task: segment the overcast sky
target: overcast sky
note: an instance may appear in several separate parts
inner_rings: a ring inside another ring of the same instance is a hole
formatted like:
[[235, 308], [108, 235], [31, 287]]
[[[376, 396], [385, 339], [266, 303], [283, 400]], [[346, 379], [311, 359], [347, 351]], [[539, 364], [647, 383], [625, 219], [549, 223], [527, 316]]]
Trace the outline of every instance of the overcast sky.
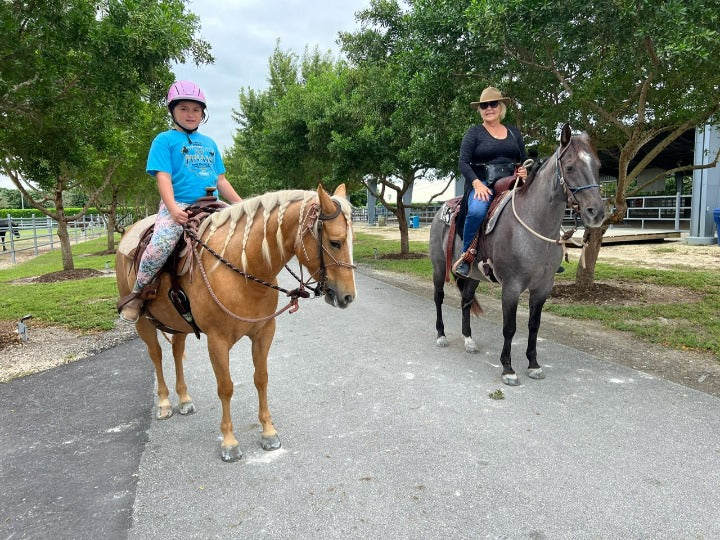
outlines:
[[[279, 38], [281, 49], [302, 55], [307, 45], [311, 51], [317, 45], [322, 53], [331, 50], [337, 56], [340, 51], [336, 43], [338, 32], [356, 30], [355, 13], [369, 6], [370, 0], [193, 0], [188, 3], [189, 10], [198, 15], [201, 23], [200, 36], [211, 44], [215, 63], [208, 66], [177, 65], [174, 70], [178, 79], [190, 79], [202, 87], [208, 101], [209, 121], [199, 130], [215, 139], [221, 151], [232, 144], [232, 136], [237, 126], [232, 119], [232, 110], [239, 107], [238, 95], [242, 87], [262, 90], [267, 88], [268, 60]], [[14, 187], [8, 179], [0, 178], [0, 187]]]
[[302, 55], [307, 45], [311, 51], [317, 45], [322, 53], [331, 49], [336, 56], [340, 52], [336, 43], [338, 32], [356, 30], [355, 13], [369, 6], [370, 0], [191, 0], [188, 8], [201, 18], [200, 36], [211, 43], [215, 64], [198, 68], [191, 65], [178, 65], [174, 70], [178, 78], [193, 80], [202, 87], [208, 101], [209, 121], [201, 127], [201, 131], [214, 138], [221, 150], [232, 144], [232, 135], [236, 127], [231, 116], [232, 110], [239, 107], [238, 93], [242, 87], [257, 89], [267, 89], [268, 61], [279, 39], [281, 49]]

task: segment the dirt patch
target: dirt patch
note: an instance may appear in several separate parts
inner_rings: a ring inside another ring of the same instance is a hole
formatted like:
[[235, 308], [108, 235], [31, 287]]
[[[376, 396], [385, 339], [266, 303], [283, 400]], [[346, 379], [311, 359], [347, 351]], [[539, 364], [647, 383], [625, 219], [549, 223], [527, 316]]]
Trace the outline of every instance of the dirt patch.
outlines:
[[575, 302], [598, 305], [633, 306], [640, 305], [663, 304], [676, 302], [678, 297], [682, 297], [684, 302], [701, 301], [701, 293], [684, 288], [672, 287], [631, 282], [615, 281], [617, 282], [595, 282], [591, 287], [580, 289], [571, 283], [555, 284], [548, 301], [557, 304], [567, 304]]
[[394, 253], [384, 254], [379, 256], [379, 259], [388, 260], [414, 260], [418, 259], [427, 258], [427, 255], [423, 253], [415, 253], [411, 252], [406, 254]]
[[50, 283], [63, 281], [84, 279], [94, 277], [100, 277], [108, 274], [94, 269], [72, 269], [74, 270], [61, 271], [45, 274], [31, 279], [31, 282], [36, 283]]

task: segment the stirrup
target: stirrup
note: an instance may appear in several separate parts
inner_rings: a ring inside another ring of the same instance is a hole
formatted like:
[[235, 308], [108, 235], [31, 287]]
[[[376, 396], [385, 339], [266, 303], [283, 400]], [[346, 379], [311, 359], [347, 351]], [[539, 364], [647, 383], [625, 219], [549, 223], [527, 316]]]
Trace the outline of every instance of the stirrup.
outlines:
[[132, 293], [123, 298], [117, 303], [117, 307], [121, 320], [127, 323], [134, 324], [138, 322], [142, 308], [145, 300], [141, 298], [136, 293]]
[[471, 270], [471, 263], [465, 260], [461, 260], [459, 265], [453, 270], [456, 276], [464, 278], [468, 278]]

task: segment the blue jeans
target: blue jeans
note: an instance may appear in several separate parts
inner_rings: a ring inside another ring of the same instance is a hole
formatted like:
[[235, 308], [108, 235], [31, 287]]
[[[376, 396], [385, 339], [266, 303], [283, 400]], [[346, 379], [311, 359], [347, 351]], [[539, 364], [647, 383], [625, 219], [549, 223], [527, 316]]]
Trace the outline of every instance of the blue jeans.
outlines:
[[475, 198], [475, 191], [473, 188], [468, 195], [468, 207], [463, 232], [463, 252], [467, 251], [475, 235], [482, 223], [486, 215], [495, 192], [493, 192], [489, 200], [485, 201]]

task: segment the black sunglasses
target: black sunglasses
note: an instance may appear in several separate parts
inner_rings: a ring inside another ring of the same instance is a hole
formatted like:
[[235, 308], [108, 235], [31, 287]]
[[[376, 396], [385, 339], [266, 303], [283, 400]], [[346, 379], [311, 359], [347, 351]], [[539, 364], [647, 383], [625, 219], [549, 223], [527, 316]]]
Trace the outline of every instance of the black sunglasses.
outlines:
[[499, 104], [499, 100], [494, 100], [487, 102], [483, 102], [479, 104], [480, 109], [487, 109], [488, 107], [497, 108]]

